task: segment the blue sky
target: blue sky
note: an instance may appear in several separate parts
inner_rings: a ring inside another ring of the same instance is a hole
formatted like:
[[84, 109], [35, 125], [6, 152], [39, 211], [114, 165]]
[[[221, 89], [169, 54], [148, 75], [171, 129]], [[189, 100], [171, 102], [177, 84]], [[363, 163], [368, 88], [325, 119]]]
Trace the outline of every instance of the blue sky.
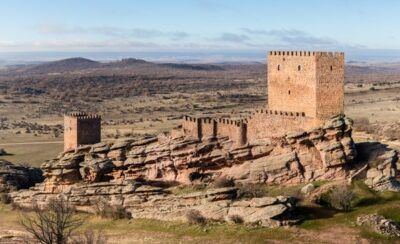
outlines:
[[337, 0], [333, 1], [311, 0], [140, 0], [0, 0], [0, 52], [63, 51], [67, 52], [130, 51], [157, 52], [214, 52], [218, 51], [257, 52], [273, 49], [302, 49], [355, 51], [360, 50], [400, 50], [400, 30], [398, 26], [400, 22], [400, 1], [392, 0]]

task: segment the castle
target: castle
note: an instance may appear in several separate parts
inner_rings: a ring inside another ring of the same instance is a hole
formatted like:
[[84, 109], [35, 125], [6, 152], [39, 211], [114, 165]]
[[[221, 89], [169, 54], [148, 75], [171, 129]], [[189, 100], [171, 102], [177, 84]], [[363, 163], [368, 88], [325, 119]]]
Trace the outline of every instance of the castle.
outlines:
[[207, 137], [227, 136], [234, 142], [239, 145], [247, 143], [254, 143], [261, 139], [282, 136], [289, 132], [301, 130], [308, 130], [322, 125], [328, 119], [333, 116], [344, 113], [344, 53], [293, 51], [269, 51], [267, 66], [268, 82], [268, 103], [265, 108], [256, 110], [247, 119], [236, 121], [225, 119], [193, 118], [185, 116], [182, 126], [185, 134], [189, 134], [200, 139]]
[[[252, 144], [265, 138], [280, 137], [290, 132], [302, 130], [308, 130], [322, 125], [328, 119], [333, 116], [344, 113], [344, 53], [297, 51], [269, 51], [267, 66], [268, 82], [268, 102], [265, 107], [254, 111], [248, 118], [241, 120], [201, 118], [195, 118], [184, 115], [181, 132], [185, 135], [189, 135], [201, 140], [205, 138], [214, 138], [218, 136], [227, 136], [234, 143], [239, 146], [248, 143]], [[78, 114], [65, 115], [64, 150], [73, 149], [80, 145], [96, 143], [100, 141], [100, 117]]]

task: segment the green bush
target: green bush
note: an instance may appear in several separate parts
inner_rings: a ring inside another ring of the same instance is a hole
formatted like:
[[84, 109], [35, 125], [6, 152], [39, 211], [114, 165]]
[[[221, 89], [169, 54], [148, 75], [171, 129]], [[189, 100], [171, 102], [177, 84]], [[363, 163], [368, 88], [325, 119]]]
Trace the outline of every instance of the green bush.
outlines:
[[225, 177], [220, 177], [222, 178], [217, 178], [214, 182], [213, 181], [211, 185], [214, 189], [215, 188], [232, 187], [235, 186], [235, 180], [233, 178]]
[[206, 223], [206, 218], [202, 216], [202, 214], [197, 210], [189, 210], [186, 214], [186, 218], [188, 223], [191, 224], [195, 224], [202, 225]]

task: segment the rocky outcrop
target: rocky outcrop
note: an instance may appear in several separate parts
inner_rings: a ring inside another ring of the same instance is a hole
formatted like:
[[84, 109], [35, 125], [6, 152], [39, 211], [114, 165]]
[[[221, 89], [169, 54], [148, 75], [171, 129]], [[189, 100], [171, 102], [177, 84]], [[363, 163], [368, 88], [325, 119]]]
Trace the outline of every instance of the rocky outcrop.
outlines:
[[383, 191], [400, 191], [400, 184], [396, 178], [398, 174], [397, 171], [397, 164], [399, 159], [397, 151], [387, 147], [386, 145], [376, 142], [367, 142], [363, 143], [360, 143], [356, 146], [360, 156], [359, 161], [365, 166], [358, 172], [359, 176], [356, 177], [358, 178], [364, 179], [365, 183], [372, 188], [376, 190]]
[[367, 226], [371, 227], [374, 231], [380, 234], [391, 237], [400, 237], [400, 225], [392, 220], [384, 218], [385, 217], [378, 215], [374, 214], [370, 214], [368, 215], [364, 215], [357, 217], [357, 225], [363, 226]]
[[141, 179], [156, 181], [168, 181], [186, 184], [198, 181], [207, 182], [219, 177], [229, 177], [244, 183], [295, 183], [348, 177], [351, 164], [356, 155], [355, 145], [351, 137], [352, 121], [342, 116], [338, 116], [327, 122], [323, 128], [317, 128], [310, 131], [301, 131], [290, 133], [283, 137], [266, 139], [252, 144], [238, 147], [226, 137], [210, 138], [205, 138], [201, 141], [174, 133], [169, 136], [162, 135], [158, 137], [96, 144], [60, 154], [56, 159], [48, 161], [42, 165], [45, 178], [45, 188], [49, 191], [61, 191], [64, 187], [80, 182], [92, 183], [99, 182], [118, 182]]
[[232, 187], [213, 189], [181, 195], [174, 195], [161, 188], [152, 186], [126, 182], [122, 183], [117, 183], [101, 182], [103, 183], [81, 184], [77, 184], [72, 186], [58, 194], [50, 193], [39, 186], [29, 190], [14, 192], [10, 194], [13, 200], [14, 204], [20, 207], [31, 208], [35, 203], [40, 207], [44, 207], [53, 199], [62, 197], [79, 210], [81, 211], [94, 213], [102, 210], [98, 208], [122, 208], [129, 212], [133, 218], [146, 218], [164, 220], [169, 220], [187, 221], [186, 217], [189, 212], [195, 210], [203, 217], [208, 220], [215, 221], [225, 221], [230, 222], [233, 218], [240, 219], [243, 223], [255, 224], [263, 226], [271, 227], [289, 224], [291, 221], [291, 213], [295, 205], [295, 199], [281, 196], [277, 197], [270, 197], [256, 198], [245, 200], [236, 199], [236, 188]]
[[29, 188], [37, 183], [42, 182], [44, 178], [42, 176], [41, 170], [37, 168], [28, 167], [20, 166], [15, 165], [5, 160], [0, 160], [0, 192], [8, 192], [21, 189]]

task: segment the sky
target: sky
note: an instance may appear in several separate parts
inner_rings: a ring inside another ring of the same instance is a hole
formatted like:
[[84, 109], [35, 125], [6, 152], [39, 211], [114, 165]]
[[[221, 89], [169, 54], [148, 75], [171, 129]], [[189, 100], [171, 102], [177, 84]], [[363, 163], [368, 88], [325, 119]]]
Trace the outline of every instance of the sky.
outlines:
[[4, 59], [12, 53], [52, 52], [56, 53], [104, 53], [108, 52], [131, 53], [152, 53], [153, 57], [163, 53], [179, 53], [188, 57], [193, 53], [216, 55], [226, 53], [241, 55], [246, 54], [251, 58], [253, 54], [265, 56], [266, 51], [275, 49], [286, 50], [310, 50], [343, 51], [353, 54], [373, 54], [377, 56], [389, 56], [394, 53], [400, 54], [400, 13], [400, 1], [392, 0], [337, 0], [333, 1], [313, 0], [97, 0], [0, 0], [0, 60]]

